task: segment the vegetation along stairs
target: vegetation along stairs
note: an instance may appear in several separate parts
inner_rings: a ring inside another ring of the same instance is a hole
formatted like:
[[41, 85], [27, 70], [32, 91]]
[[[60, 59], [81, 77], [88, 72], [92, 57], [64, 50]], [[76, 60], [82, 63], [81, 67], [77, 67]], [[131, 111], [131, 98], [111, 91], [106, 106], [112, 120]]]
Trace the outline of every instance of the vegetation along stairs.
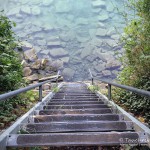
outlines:
[[6, 131], [5, 135], [8, 134], [8, 135], [4, 140], [4, 132], [1, 138], [0, 142], [1, 146], [1, 150], [5, 149], [7, 147], [22, 147], [45, 146], [80, 146], [78, 145], [86, 146], [90, 145], [105, 146], [115, 146], [123, 144], [138, 145], [144, 144], [148, 145], [149, 139], [149, 135], [144, 131], [148, 129], [147, 128], [130, 115], [112, 102], [108, 100], [105, 96], [98, 92], [92, 92], [87, 88], [88, 86], [81, 82], [76, 82], [72, 83], [62, 83], [59, 86], [59, 91], [56, 93], [50, 93], [40, 102], [19, 120], [11, 127]]

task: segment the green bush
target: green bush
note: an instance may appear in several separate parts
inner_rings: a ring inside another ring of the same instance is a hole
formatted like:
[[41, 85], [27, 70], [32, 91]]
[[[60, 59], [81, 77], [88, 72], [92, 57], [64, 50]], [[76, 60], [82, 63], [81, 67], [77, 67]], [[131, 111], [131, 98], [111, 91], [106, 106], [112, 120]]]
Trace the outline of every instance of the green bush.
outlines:
[[0, 91], [1, 93], [7, 91], [17, 89], [22, 81], [22, 70], [21, 61], [18, 54], [15, 50], [18, 50], [19, 46], [18, 48], [17, 40], [16, 40], [14, 32], [12, 31], [12, 27], [16, 25], [16, 24], [10, 21], [7, 17], [2, 14], [0, 16]]
[[[132, 9], [133, 7], [136, 14], [135, 19], [131, 19], [133, 20], [125, 27], [124, 31], [124, 35], [122, 38], [122, 42], [124, 43], [125, 53], [124, 55], [121, 59], [123, 65], [123, 69], [118, 77], [118, 82], [122, 84], [129, 85], [137, 88], [142, 89], [149, 91], [150, 91], [150, 22], [149, 24], [150, 18], [150, 1], [148, 0], [136, 0], [138, 1], [129, 0], [131, 7]], [[140, 96], [131, 92], [129, 92], [119, 89], [115, 89], [115, 95], [114, 99], [123, 106], [138, 116], [143, 116], [148, 123], [150, 124], [150, 103], [149, 98], [142, 96]]]
[[[17, 43], [19, 43], [19, 42], [16, 38], [14, 33], [12, 29], [16, 24], [10, 21], [5, 15], [1, 14], [0, 17], [0, 94], [2, 93], [6, 93], [6, 92], [18, 89], [26, 84], [22, 78], [22, 71], [21, 60], [17, 51], [20, 50], [20, 49]], [[7, 100], [0, 102], [0, 121], [1, 119], [0, 126], [0, 130], [7, 127], [11, 124], [11, 122], [16, 120], [19, 116], [23, 114], [31, 108], [37, 99], [37, 93], [28, 91], [30, 92], [28, 92], [24, 93]]]

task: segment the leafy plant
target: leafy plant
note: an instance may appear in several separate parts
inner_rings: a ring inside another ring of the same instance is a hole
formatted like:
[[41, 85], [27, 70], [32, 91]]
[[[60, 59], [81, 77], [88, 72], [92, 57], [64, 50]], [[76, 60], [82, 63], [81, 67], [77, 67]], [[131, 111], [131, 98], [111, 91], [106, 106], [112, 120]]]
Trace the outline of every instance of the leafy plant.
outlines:
[[[150, 41], [150, 22], [149, 24], [150, 18], [150, 1], [148, 0], [138, 0], [136, 1], [132, 0], [128, 0], [130, 3], [131, 8], [133, 8], [136, 13], [136, 14], [135, 18], [131, 20], [125, 28], [124, 31], [124, 35], [122, 38], [122, 42], [124, 43], [125, 53], [123, 57], [121, 59], [123, 66], [123, 68], [121, 72], [118, 77], [118, 82], [122, 84], [128, 85], [149, 91], [150, 91]], [[146, 122], [147, 121], [150, 125], [150, 103], [149, 98], [142, 96], [140, 96], [134, 93], [125, 91], [119, 88], [115, 89], [114, 98], [116, 102], [136, 115], [137, 117], [142, 116]]]
[[12, 32], [12, 27], [16, 26], [16, 24], [15, 23], [10, 21], [7, 17], [2, 14], [1, 16], [0, 14], [0, 92], [3, 92], [16, 89], [21, 86], [22, 78], [22, 70], [21, 61], [19, 57], [19, 54], [15, 51], [19, 48], [17, 38], [16, 40], [15, 35], [13, 31]]
[[2, 102], [0, 102], [0, 121], [1, 119], [0, 129], [6, 128], [7, 127], [20, 116], [25, 113], [31, 108], [32, 108], [35, 103], [37, 102], [38, 98], [38, 92], [28, 91], [28, 92], [21, 94], [20, 95], [15, 97]]
[[100, 90], [99, 86], [97, 85], [92, 85], [88, 86], [88, 88], [91, 92], [95, 92]]

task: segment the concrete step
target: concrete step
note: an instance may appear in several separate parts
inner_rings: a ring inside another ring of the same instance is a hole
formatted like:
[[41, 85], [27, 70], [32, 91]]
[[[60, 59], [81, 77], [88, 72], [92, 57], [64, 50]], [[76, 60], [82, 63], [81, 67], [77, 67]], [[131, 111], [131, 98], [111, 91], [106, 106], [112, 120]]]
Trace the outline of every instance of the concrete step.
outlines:
[[109, 108], [108, 105], [104, 104], [82, 104], [78, 105], [76, 104], [72, 105], [74, 104], [70, 105], [65, 105], [61, 104], [63, 105], [47, 105], [43, 106], [43, 109], [79, 109], [94, 108]]
[[142, 144], [147, 144], [143, 139], [143, 142], [140, 138], [140, 133], [134, 132], [77, 132], [73, 133], [48, 133], [42, 134], [44, 133], [38, 134], [25, 134], [19, 135], [15, 134], [9, 135], [8, 141], [7, 142], [7, 146], [10, 147], [23, 147], [42, 146], [73, 146], [71, 145], [76, 146], [82, 145], [83, 146], [95, 145], [110, 146], [114, 146], [122, 144], [129, 144], [139, 145], [139, 143]]
[[80, 99], [93, 98], [93, 99], [96, 98], [100, 98], [97, 96], [83, 96], [77, 95], [79, 96], [72, 96], [66, 95], [62, 96], [64, 95], [60, 96], [55, 96], [55, 94], [53, 98], [57, 99], [55, 98], [60, 99], [75, 99], [79, 98]]
[[32, 121], [36, 123], [45, 122], [64, 122], [69, 121], [67, 122], [74, 121], [85, 121], [89, 122], [94, 121], [122, 121], [124, 119], [122, 115], [112, 114], [75, 114], [67, 115], [61, 114], [63, 115], [36, 115], [30, 118], [34, 120]]
[[86, 104], [84, 105], [89, 104], [104, 104], [104, 102], [102, 101], [60, 101], [54, 102], [56, 101], [52, 101], [46, 104], [49, 105], [75, 105], [73, 104], [77, 105]]
[[86, 122], [81, 121], [79, 122], [68, 122], [52, 123], [54, 122], [48, 123], [41, 123], [35, 124], [37, 123], [29, 124], [22, 124], [20, 128], [26, 133], [54, 133], [61, 132], [59, 133], [66, 132], [95, 132], [114, 131], [133, 131], [133, 126], [132, 122], [126, 122], [120, 121], [116, 122], [112, 121], [108, 121]]
[[90, 108], [86, 109], [55, 109], [43, 110], [35, 111], [35, 114], [44, 115], [58, 115], [65, 114], [63, 115], [67, 114], [69, 115], [72, 114], [104, 114], [113, 113], [112, 110], [113, 109], [107, 108], [103, 108], [99, 109], [95, 108]]
[[64, 99], [56, 98], [52, 98], [51, 101], [101, 101], [101, 99], [99, 98], [88, 98], [90, 97], [86, 98], [82, 99], [84, 98], [62, 98]]

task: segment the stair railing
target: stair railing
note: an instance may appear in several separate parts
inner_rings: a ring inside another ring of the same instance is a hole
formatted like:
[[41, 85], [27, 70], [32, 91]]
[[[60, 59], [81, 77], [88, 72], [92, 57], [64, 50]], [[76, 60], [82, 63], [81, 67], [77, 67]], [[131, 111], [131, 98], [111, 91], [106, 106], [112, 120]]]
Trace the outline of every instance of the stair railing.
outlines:
[[50, 83], [54, 81], [56, 81], [56, 83], [58, 83], [58, 79], [62, 76], [60, 76], [60, 72], [58, 70], [57, 76], [55, 78], [48, 80], [47, 80], [43, 82], [38, 83], [33, 85], [27, 86], [27, 87], [16, 90], [3, 94], [0, 95], [0, 101], [3, 101], [7, 99], [15, 96], [22, 93], [38, 87], [39, 87], [39, 101], [42, 101], [42, 85], [47, 84], [45, 83]]
[[[148, 97], [150, 97], [150, 92], [145, 90], [139, 89], [133, 87], [120, 84], [105, 80], [96, 78], [95, 79], [107, 84], [108, 84], [108, 98], [110, 101], [112, 97], [112, 93], [111, 90], [112, 92], [111, 87], [113, 86], [124, 89], [128, 91], [130, 91], [138, 94], [141, 95]], [[92, 82], [92, 86], [94, 83], [94, 78], [90, 69], [89, 70]]]

